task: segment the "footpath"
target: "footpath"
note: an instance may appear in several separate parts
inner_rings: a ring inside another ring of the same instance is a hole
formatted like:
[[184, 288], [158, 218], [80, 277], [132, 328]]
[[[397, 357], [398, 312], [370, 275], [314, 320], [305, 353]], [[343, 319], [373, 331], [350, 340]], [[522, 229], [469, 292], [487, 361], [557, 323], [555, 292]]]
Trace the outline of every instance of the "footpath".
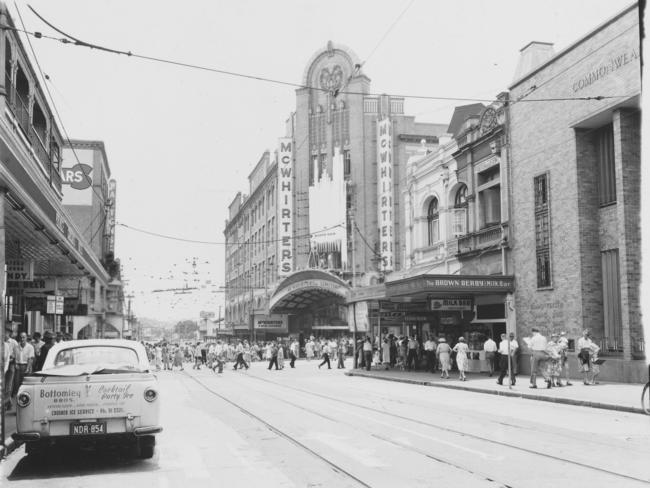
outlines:
[[351, 369], [344, 372], [348, 376], [356, 376], [388, 381], [407, 383], [426, 386], [452, 389], [550, 402], [643, 414], [641, 403], [642, 384], [611, 383], [607, 382], [594, 385], [584, 385], [581, 380], [575, 379], [571, 381], [572, 385], [547, 389], [546, 384], [540, 376], [537, 381], [538, 389], [530, 389], [528, 376], [518, 375], [516, 382], [512, 387], [508, 386], [506, 377], [503, 385], [496, 384], [497, 374], [491, 377], [486, 373], [467, 373], [467, 381], [460, 381], [455, 371], [448, 380], [440, 378], [440, 374], [420, 371], [410, 371], [375, 369], [369, 371], [362, 369]]
[[4, 431], [0, 430], [0, 440], [4, 440], [4, 442], [0, 443], [0, 461], [14, 449], [15, 443], [10, 435], [16, 432], [16, 411], [14, 406], [13, 410], [5, 413]]

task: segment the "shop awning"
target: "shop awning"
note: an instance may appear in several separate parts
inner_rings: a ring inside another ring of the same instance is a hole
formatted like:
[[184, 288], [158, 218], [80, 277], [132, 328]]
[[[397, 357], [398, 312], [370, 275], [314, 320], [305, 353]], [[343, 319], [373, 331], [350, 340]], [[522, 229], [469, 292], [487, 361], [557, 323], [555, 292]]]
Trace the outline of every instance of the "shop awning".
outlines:
[[386, 294], [387, 298], [409, 296], [420, 299], [425, 299], [430, 296], [475, 295], [506, 294], [514, 291], [514, 277], [501, 275], [443, 275], [425, 274], [397, 280], [386, 282]]

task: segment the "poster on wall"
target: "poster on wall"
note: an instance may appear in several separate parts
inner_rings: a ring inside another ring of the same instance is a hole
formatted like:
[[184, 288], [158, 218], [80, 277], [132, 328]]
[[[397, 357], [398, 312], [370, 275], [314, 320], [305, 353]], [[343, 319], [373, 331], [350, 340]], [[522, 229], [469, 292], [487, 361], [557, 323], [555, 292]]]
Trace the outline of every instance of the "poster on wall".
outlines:
[[348, 306], [348, 326], [350, 331], [364, 332], [368, 331], [368, 303], [364, 301], [362, 302], [356, 302]]

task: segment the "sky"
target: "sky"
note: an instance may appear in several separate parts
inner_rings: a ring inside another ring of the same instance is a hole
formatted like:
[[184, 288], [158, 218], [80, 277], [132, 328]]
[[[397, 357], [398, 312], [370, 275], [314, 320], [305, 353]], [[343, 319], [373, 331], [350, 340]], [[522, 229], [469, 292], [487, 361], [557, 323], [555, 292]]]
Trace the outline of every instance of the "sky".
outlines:
[[[224, 230], [229, 205], [239, 191], [249, 194], [247, 178], [264, 151], [275, 147], [296, 100], [293, 87], [153, 62], [64, 44], [51, 39], [30, 39], [69, 138], [104, 141], [113, 177], [117, 183], [117, 222], [116, 235], [116, 255], [120, 260], [135, 315], [169, 321], [197, 318], [202, 310], [223, 314], [224, 295], [218, 288], [224, 284]], [[558, 52], [627, 6], [630, 0], [557, 0], [535, 1], [331, 0], [323, 3], [310, 0], [186, 0], [182, 2], [163, 0], [32, 0], [7, 3], [18, 27], [21, 13], [26, 29], [61, 38], [30, 11], [28, 4], [58, 28], [84, 41], [134, 53], [300, 84], [309, 58], [329, 41], [347, 46], [363, 61], [363, 71], [371, 80], [371, 91], [391, 94], [492, 99], [512, 82], [520, 49], [532, 40], [552, 42]], [[468, 102], [408, 100], [404, 112], [423, 122], [448, 123], [454, 106]], [[179, 238], [211, 242], [215, 244], [194, 244], [145, 234], [132, 228]], [[186, 295], [152, 290], [199, 287]]]

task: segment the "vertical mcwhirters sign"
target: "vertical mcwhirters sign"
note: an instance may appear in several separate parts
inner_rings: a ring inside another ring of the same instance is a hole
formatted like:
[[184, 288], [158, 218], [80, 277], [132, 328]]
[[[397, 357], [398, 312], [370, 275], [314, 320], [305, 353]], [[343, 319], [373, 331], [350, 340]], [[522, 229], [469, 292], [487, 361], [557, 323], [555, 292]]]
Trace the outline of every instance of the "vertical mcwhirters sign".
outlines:
[[293, 203], [292, 197], [293, 187], [293, 176], [292, 139], [288, 138], [279, 138], [278, 161], [278, 227], [279, 245], [278, 276], [285, 276], [289, 274], [293, 271]]
[[392, 271], [394, 268], [393, 239], [394, 227], [393, 204], [393, 182], [392, 125], [390, 119], [387, 117], [382, 120], [378, 120], [377, 125], [378, 133], [377, 137], [378, 147], [378, 222], [381, 263], [379, 265], [381, 271]]

